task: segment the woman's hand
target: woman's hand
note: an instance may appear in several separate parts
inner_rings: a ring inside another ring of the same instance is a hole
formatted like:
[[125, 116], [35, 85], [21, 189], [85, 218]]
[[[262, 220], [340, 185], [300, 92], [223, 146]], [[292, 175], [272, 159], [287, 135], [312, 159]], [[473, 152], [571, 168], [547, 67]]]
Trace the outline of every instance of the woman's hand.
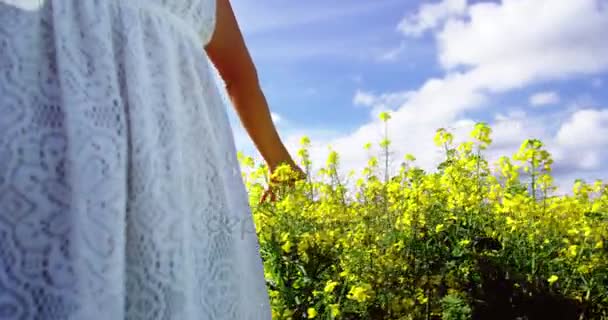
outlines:
[[270, 167], [270, 181], [268, 189], [264, 193], [260, 201], [260, 204], [266, 202], [274, 202], [277, 200], [276, 189], [283, 187], [289, 187], [293, 188], [296, 182], [302, 180], [306, 179], [306, 175], [302, 169], [294, 162], [290, 160], [288, 163], [290, 169], [289, 174], [287, 178], [278, 176], [277, 177], [276, 172], [278, 167]]

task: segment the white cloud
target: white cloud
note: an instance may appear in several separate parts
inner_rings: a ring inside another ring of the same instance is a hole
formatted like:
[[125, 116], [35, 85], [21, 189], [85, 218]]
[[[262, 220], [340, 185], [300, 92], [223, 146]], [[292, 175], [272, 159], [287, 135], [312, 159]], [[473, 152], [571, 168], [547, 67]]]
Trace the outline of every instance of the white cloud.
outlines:
[[495, 121], [504, 121], [512, 119], [521, 119], [526, 117], [526, 114], [524, 110], [518, 109], [509, 109], [507, 113], [508, 114], [498, 113], [495, 116]]
[[403, 42], [397, 47], [395, 47], [382, 52], [378, 58], [379, 61], [384, 62], [392, 62], [397, 60], [400, 55], [404, 52], [407, 47]]
[[410, 36], [418, 37], [427, 31], [435, 28], [447, 19], [456, 16], [460, 16], [464, 14], [467, 7], [466, 0], [441, 0], [443, 1], [431, 4], [423, 4], [418, 12], [414, 14], [406, 16], [398, 25], [398, 30], [404, 34]]
[[501, 3], [485, 2], [471, 5], [466, 18], [450, 18], [437, 35], [440, 62], [447, 70], [461, 66], [469, 66], [482, 73], [488, 73], [501, 76], [497, 84], [487, 84], [490, 89], [509, 89], [535, 81], [562, 77], [579, 73], [593, 73], [608, 69], [608, 21], [608, 7], [598, 5], [605, 0], [556, 1], [552, 0], [505, 0]]
[[355, 94], [353, 101], [354, 104], [358, 106], [372, 106], [375, 104], [376, 98], [373, 94], [365, 92], [358, 90]]
[[[465, 17], [423, 5], [416, 17], [409, 20], [406, 34], [416, 35], [428, 29], [436, 28], [436, 39], [438, 46], [438, 57], [447, 72], [442, 78], [429, 79], [417, 90], [375, 94], [359, 90], [355, 95], [353, 103], [374, 108], [385, 108], [388, 101], [400, 101], [399, 108], [391, 103], [389, 109], [394, 110], [389, 129], [396, 155], [414, 154], [423, 168], [432, 169], [442, 158], [432, 141], [436, 128], [451, 127], [457, 135], [466, 138], [473, 121], [465, 117], [465, 113], [491, 104], [494, 94], [520, 89], [530, 84], [556, 79], [564, 79], [581, 74], [598, 74], [608, 69], [608, 11], [595, 0], [562, 1], [546, 0], [505, 0], [500, 3], [479, 3], [468, 6]], [[497, 117], [493, 123], [495, 144], [491, 151], [490, 158], [515, 152], [525, 138], [541, 138], [560, 162], [563, 175], [574, 170], [597, 170], [599, 165], [607, 161], [607, 155], [597, 149], [608, 149], [606, 125], [601, 115], [608, 111], [591, 111], [571, 110], [566, 113], [557, 110], [543, 118], [527, 119], [521, 111]], [[322, 145], [331, 145], [341, 153], [346, 169], [361, 168], [366, 158], [361, 146], [370, 141], [379, 141], [382, 136], [382, 124], [378, 121], [371, 121], [350, 134], [324, 141]], [[545, 98], [545, 102], [552, 100], [558, 104], [556, 97]], [[326, 148], [318, 148], [315, 152], [324, 153]], [[578, 128], [593, 128], [596, 131], [582, 130]], [[567, 121], [559, 128], [559, 120]], [[588, 137], [593, 132], [599, 133], [594, 137]], [[579, 140], [588, 140], [582, 145]]]
[[357, 90], [353, 99], [353, 104], [356, 106], [363, 106], [371, 108], [371, 113], [372, 117], [376, 117], [380, 112], [398, 109], [405, 102], [410, 98], [412, 93], [407, 91], [390, 93], [385, 93], [380, 95], [376, 95], [372, 93], [363, 91], [361, 90]]
[[[422, 5], [418, 13], [405, 19], [398, 27], [407, 35], [416, 36], [433, 29], [438, 48], [437, 57], [446, 72], [443, 76], [426, 80], [419, 88], [392, 92], [374, 93], [362, 89], [355, 92], [353, 99], [355, 105], [370, 107], [373, 114], [378, 110], [393, 110], [389, 128], [396, 165], [400, 162], [402, 154], [413, 153], [423, 168], [432, 170], [442, 158], [441, 151], [432, 144], [436, 128], [444, 127], [451, 128], [458, 138], [466, 138], [474, 122], [466, 113], [492, 107], [492, 98], [497, 94], [524, 88], [531, 84], [578, 76], [600, 74], [608, 69], [608, 6], [599, 5], [600, 0], [504, 0], [500, 3], [486, 2], [469, 5], [448, 0], [434, 5]], [[525, 138], [538, 138], [544, 141], [556, 160], [556, 173], [562, 184], [572, 177], [596, 177], [607, 174], [604, 164], [608, 161], [608, 111], [586, 105], [566, 110], [553, 109], [533, 119], [520, 110], [497, 114], [490, 124], [493, 128], [494, 143], [488, 155], [491, 160], [515, 152]], [[377, 120], [372, 120], [350, 133], [329, 132], [313, 135], [312, 160], [322, 164], [330, 146], [340, 153], [344, 170], [359, 169], [366, 163], [367, 155], [362, 146], [368, 142], [378, 142], [383, 137], [383, 124]], [[291, 151], [306, 131], [288, 133]], [[541, 102], [559, 104], [559, 96], [544, 98]]]
[[[565, 113], [555, 112], [549, 116], [544, 115], [531, 118], [527, 115], [517, 114], [502, 116], [491, 124], [493, 131], [493, 143], [488, 152], [488, 158], [495, 161], [499, 156], [514, 154], [524, 139], [533, 138], [541, 139], [552, 155], [555, 162], [553, 166], [560, 192], [568, 192], [570, 186], [574, 179], [581, 178], [591, 181], [597, 178], [606, 178], [608, 174], [602, 164], [608, 161], [608, 140], [605, 127], [608, 119], [608, 109], [587, 109], [570, 111]], [[558, 124], [557, 128], [553, 128], [556, 121]], [[593, 132], [593, 137], [589, 138], [590, 132]]]
[[568, 121], [564, 123], [557, 134], [557, 141], [562, 145], [570, 148], [583, 147], [595, 148], [608, 147], [608, 110], [603, 110], [585, 109], [576, 111]]
[[560, 97], [558, 93], [553, 91], [548, 91], [546, 92], [539, 92], [533, 95], [529, 98], [529, 102], [531, 106], [539, 107], [549, 105], [554, 105], [560, 102]]
[[[583, 178], [590, 182], [596, 178], [607, 178], [606, 168], [601, 166], [608, 161], [608, 109], [596, 109], [574, 110], [565, 113], [558, 111], [549, 116], [544, 115], [533, 117], [518, 109], [514, 109], [504, 114], [497, 114], [494, 120], [489, 123], [493, 130], [492, 136], [493, 142], [485, 157], [493, 164], [500, 156], [511, 155], [516, 152], [523, 141], [530, 138], [537, 138], [542, 140], [555, 159], [556, 177], [561, 194], [568, 191], [574, 178]], [[388, 126], [393, 154], [391, 158], [393, 174], [405, 154], [411, 153], [416, 156], [418, 165], [427, 170], [434, 170], [437, 164], [444, 159], [443, 151], [432, 144], [436, 128], [445, 127], [454, 133], [457, 143], [469, 138], [469, 133], [476, 122], [472, 119], [455, 115], [436, 119], [420, 116], [425, 110], [400, 110], [392, 113], [393, 117]], [[363, 149], [363, 145], [368, 142], [376, 143], [371, 151], [373, 155], [380, 156], [380, 151], [377, 144], [383, 137], [384, 127], [379, 121], [373, 121], [348, 134], [329, 130], [315, 129], [290, 130], [287, 135], [286, 144], [293, 155], [298, 150], [300, 136], [309, 135], [312, 140], [311, 156], [314, 163], [318, 166], [323, 165], [330, 148], [340, 153], [342, 173], [361, 169], [367, 161], [368, 153]]]
[[583, 153], [579, 163], [579, 167], [582, 169], [588, 169], [586, 170], [596, 169], [598, 168], [601, 162], [600, 163], [600, 158], [598, 152], [590, 151], [586, 151], [588, 152]]

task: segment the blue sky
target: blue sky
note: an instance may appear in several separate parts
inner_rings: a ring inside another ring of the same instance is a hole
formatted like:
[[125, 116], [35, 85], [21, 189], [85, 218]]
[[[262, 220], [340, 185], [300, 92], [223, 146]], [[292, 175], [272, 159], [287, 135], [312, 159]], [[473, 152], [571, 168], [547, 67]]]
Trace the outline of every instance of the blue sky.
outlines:
[[[325, 127], [332, 123], [331, 129], [354, 129], [364, 121], [369, 120], [369, 112], [362, 108], [353, 111], [353, 96], [356, 90], [363, 87], [379, 91], [400, 90], [406, 87], [413, 87], [438, 71], [433, 60], [434, 44], [428, 41], [411, 41], [400, 63], [389, 63], [382, 61], [381, 56], [399, 48], [405, 40], [396, 29], [396, 25], [407, 9], [403, 0], [371, 1], [351, 1], [332, 2], [315, 0], [302, 2], [269, 0], [249, 7], [252, 1], [236, 0], [234, 7], [270, 103], [276, 112], [296, 121], [304, 127]], [[344, 117], [344, 112], [350, 113], [348, 117]], [[249, 15], [254, 10], [256, 14]]]
[[[608, 177], [608, 65], [608, 0], [517, 0], [491, 1], [443, 0], [423, 1], [387, 0], [296, 1], [274, 0], [232, 0], [233, 5], [281, 134], [291, 150], [297, 149], [297, 142], [303, 134], [313, 138], [313, 156], [322, 160], [330, 147], [340, 152], [345, 170], [361, 167], [367, 156], [362, 145], [379, 140], [382, 130], [376, 114], [388, 109], [394, 114], [389, 129], [393, 141], [395, 164], [406, 153], [413, 153], [421, 166], [431, 169], [441, 157], [432, 145], [433, 132], [440, 127], [448, 127], [464, 139], [475, 121], [485, 121], [493, 125], [496, 146], [487, 154], [491, 159], [514, 152], [525, 138], [541, 138], [554, 155], [559, 185], [565, 185], [576, 177], [588, 179]], [[254, 151], [232, 113], [234, 131], [238, 148], [249, 153]]]

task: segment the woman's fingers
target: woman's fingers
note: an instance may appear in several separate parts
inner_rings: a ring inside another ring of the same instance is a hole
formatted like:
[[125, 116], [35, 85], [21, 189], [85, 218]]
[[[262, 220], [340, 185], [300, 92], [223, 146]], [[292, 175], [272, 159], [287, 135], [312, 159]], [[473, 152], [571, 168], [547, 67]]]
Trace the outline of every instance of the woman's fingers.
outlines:
[[267, 200], [270, 190], [266, 190], [262, 196], [261, 201], [260, 199], [260, 204], [264, 203]]
[[302, 169], [297, 166], [292, 166], [292, 169], [295, 174], [287, 179], [280, 180], [281, 178], [271, 175], [269, 186], [262, 196], [260, 203], [269, 202], [273, 202], [277, 201], [277, 196], [275, 192], [278, 188], [285, 187], [294, 188], [297, 181], [306, 180], [307, 176]]
[[272, 189], [273, 188], [269, 187], [268, 190], [265, 191], [260, 201], [260, 204], [266, 202], [266, 201], [271, 202], [275, 202], [276, 200], [276, 195]]

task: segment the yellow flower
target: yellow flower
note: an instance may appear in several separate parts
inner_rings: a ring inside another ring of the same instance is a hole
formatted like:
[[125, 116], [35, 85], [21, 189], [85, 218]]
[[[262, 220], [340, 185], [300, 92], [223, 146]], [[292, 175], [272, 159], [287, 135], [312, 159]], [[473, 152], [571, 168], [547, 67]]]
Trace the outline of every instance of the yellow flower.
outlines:
[[406, 154], [404, 157], [405, 160], [408, 161], [412, 162], [416, 160], [415, 156], [414, 156], [411, 154]]
[[300, 140], [300, 145], [305, 146], [309, 146], [311, 142], [310, 138], [306, 136], [303, 136]]
[[459, 241], [459, 245], [462, 246], [466, 246], [470, 244], [470, 240], [469, 239], [466, 239]]
[[588, 237], [591, 233], [591, 228], [589, 226], [585, 226], [583, 229], [584, 235], [586, 237]]
[[292, 244], [289, 240], [285, 242], [281, 247], [284, 252], [289, 253], [291, 250]]
[[279, 291], [274, 290], [271, 290], [269, 291], [269, 295], [271, 298], [275, 298], [279, 296], [280, 295]]
[[578, 251], [578, 245], [570, 245], [568, 248], [568, 255], [571, 257], [575, 257], [577, 255]]
[[316, 317], [317, 315], [317, 311], [313, 308], [308, 308], [307, 310], [308, 318], [311, 319]]
[[381, 112], [379, 116], [379, 117], [382, 121], [386, 122], [391, 119], [391, 117], [389, 113], [387, 112]]
[[577, 268], [577, 271], [582, 274], [588, 274], [591, 270], [591, 268], [587, 265], [583, 265], [585, 264], [581, 265]]
[[368, 299], [370, 298], [367, 288], [360, 286], [355, 286], [353, 287], [352, 287], [347, 296], [348, 299], [354, 300], [360, 302], [364, 302]]
[[338, 304], [330, 304], [330, 313], [332, 318], [336, 317], [340, 315], [340, 311], [339, 306]]
[[547, 281], [550, 283], [548, 284], [553, 284], [555, 282], [559, 279], [559, 277], [555, 275], [553, 275], [549, 277]]
[[328, 281], [324, 289], [325, 294], [326, 293], [330, 293], [333, 292], [334, 289], [338, 283], [339, 282], [331, 281], [332, 280]]
[[281, 242], [285, 242], [288, 241], [289, 237], [289, 233], [288, 232], [285, 232], [281, 233]]
[[398, 250], [400, 250], [404, 248], [404, 244], [403, 240], [400, 240], [392, 245]]

